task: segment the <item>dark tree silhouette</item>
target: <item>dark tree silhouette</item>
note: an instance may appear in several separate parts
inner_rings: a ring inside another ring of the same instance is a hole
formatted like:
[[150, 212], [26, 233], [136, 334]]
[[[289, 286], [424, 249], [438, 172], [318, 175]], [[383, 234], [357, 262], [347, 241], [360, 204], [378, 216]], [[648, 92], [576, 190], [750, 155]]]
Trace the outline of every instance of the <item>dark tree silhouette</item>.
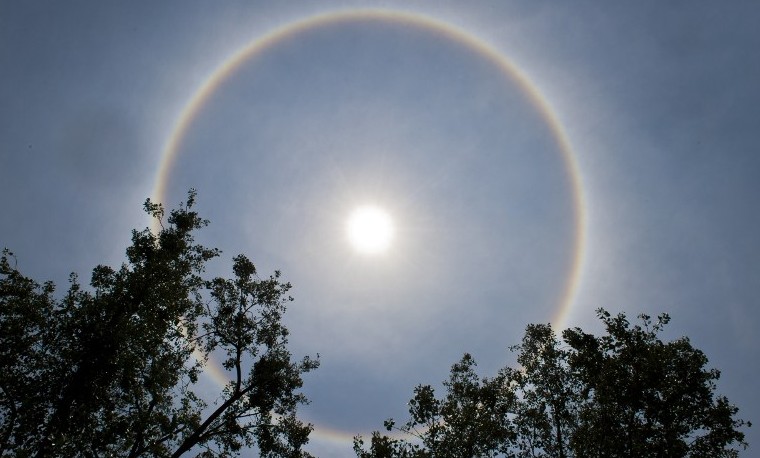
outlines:
[[[20, 273], [11, 252], [4, 250], [0, 263], [0, 456], [129, 456], [178, 457], [191, 450], [203, 456], [232, 456], [245, 446], [256, 447], [262, 457], [307, 456], [300, 448], [307, 442], [311, 426], [296, 419], [296, 407], [307, 400], [298, 391], [302, 384], [302, 374], [317, 367], [318, 362], [307, 357], [295, 362], [286, 346], [288, 332], [281, 322], [291, 285], [281, 282], [279, 272], [265, 279], [258, 278], [254, 265], [245, 256], [237, 256], [233, 263], [234, 279], [202, 279], [205, 263], [220, 253], [195, 243], [192, 233], [208, 224], [193, 210], [196, 194], [191, 190], [186, 204], [171, 212], [164, 227], [162, 206], [146, 200], [145, 210], [163, 224], [160, 232], [134, 231], [126, 262], [117, 270], [103, 265], [94, 268], [89, 288], [83, 287], [74, 274], [64, 298], [56, 299], [52, 282], [40, 284]], [[224, 355], [223, 365], [231, 379], [214, 404], [208, 406], [193, 390], [199, 374], [211, 353]]]
[[641, 324], [632, 326], [624, 315], [613, 316], [601, 309], [598, 314], [606, 327], [607, 335], [596, 337], [576, 328], [564, 332], [563, 337], [570, 347], [568, 365], [582, 389], [575, 432], [571, 441], [577, 456], [598, 457], [654, 456], [667, 457], [729, 457], [739, 455], [732, 445], [743, 445], [744, 434], [738, 429], [746, 423], [734, 417], [739, 411], [726, 398], [715, 394], [719, 371], [705, 368], [708, 361], [703, 352], [693, 347], [687, 337], [665, 343], [656, 336], [670, 320], [668, 315], [660, 315], [655, 323], [648, 315], [641, 315]]
[[410, 420], [398, 428], [392, 419], [385, 422], [386, 431], [395, 431], [402, 436], [373, 433], [368, 445], [360, 436], [354, 439], [354, 450], [359, 458], [402, 457], [552, 457], [736, 457], [746, 445], [741, 429], [751, 424], [735, 417], [739, 411], [726, 398], [715, 394], [719, 371], [705, 368], [708, 359], [685, 338], [664, 343], [658, 336], [670, 318], [662, 314], [654, 323], [650, 316], [640, 315], [641, 324], [631, 325], [624, 314], [613, 316], [601, 309], [597, 312], [606, 329], [606, 334], [598, 337], [576, 328], [565, 330], [560, 341], [549, 325], [529, 325], [521, 344], [514, 347], [520, 368], [503, 368], [493, 379], [481, 378], [473, 371], [475, 363], [469, 355], [453, 366], [443, 398], [437, 398], [432, 386], [418, 386], [409, 405]]
[[501, 375], [491, 379], [482, 379], [474, 372], [475, 362], [470, 355], [465, 354], [460, 362], [452, 366], [450, 379], [443, 383], [447, 394], [441, 399], [436, 399], [433, 387], [421, 384], [415, 388], [413, 397], [409, 404], [410, 420], [397, 428], [394, 420], [387, 420], [384, 425], [388, 431], [396, 429], [410, 436], [411, 440], [395, 439], [376, 432], [371, 436], [370, 451], [363, 450], [364, 442], [359, 436], [354, 441], [354, 450], [360, 458], [381, 457], [449, 457], [496, 456], [506, 444], [514, 440], [515, 433], [509, 421], [509, 414], [514, 404], [513, 391], [507, 389], [509, 381]]

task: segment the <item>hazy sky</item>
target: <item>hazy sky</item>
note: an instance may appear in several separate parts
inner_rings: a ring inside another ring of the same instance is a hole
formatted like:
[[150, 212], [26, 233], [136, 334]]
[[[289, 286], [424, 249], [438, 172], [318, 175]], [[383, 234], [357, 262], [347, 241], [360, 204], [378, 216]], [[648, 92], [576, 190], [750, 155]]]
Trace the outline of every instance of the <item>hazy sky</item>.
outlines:
[[[198, 210], [212, 221], [199, 240], [225, 252], [208, 271], [228, 275], [232, 256], [245, 252], [264, 274], [278, 268], [295, 287], [287, 317], [294, 356], [321, 354], [322, 367], [306, 377], [305, 391], [312, 401], [302, 415], [318, 426], [308, 449], [323, 456], [352, 456], [350, 437], [380, 428], [385, 417], [405, 418], [406, 404], [416, 383], [439, 383], [463, 352], [473, 353], [484, 376], [514, 361], [506, 347], [518, 343], [528, 322], [600, 330], [593, 310], [672, 315], [667, 337], [688, 336], [723, 374], [718, 389], [741, 408], [740, 417], [760, 422], [756, 380], [760, 375], [760, 306], [760, 83], [760, 5], [756, 2], [517, 2], [0, 2], [0, 243], [16, 252], [21, 270], [38, 279], [54, 279], [62, 291], [71, 270], [86, 278], [97, 263], [120, 264], [132, 230], [150, 224], [140, 207], [145, 198], [155, 195], [160, 166], [172, 138], [179, 146], [164, 179], [166, 205], [177, 206], [190, 186], [199, 189]], [[389, 251], [377, 257], [355, 254], [345, 236], [346, 219], [354, 207], [368, 202], [387, 209], [397, 229]], [[246, 47], [254, 51], [222, 79], [219, 71]], [[746, 456], [760, 456], [760, 434], [753, 427]], [[208, 96], [190, 118], [186, 109], [204, 86]], [[292, 25], [318, 15], [334, 18], [296, 29]], [[376, 7], [375, 13], [342, 20], [335, 17]], [[211, 392], [217, 382], [206, 376], [203, 387]]]

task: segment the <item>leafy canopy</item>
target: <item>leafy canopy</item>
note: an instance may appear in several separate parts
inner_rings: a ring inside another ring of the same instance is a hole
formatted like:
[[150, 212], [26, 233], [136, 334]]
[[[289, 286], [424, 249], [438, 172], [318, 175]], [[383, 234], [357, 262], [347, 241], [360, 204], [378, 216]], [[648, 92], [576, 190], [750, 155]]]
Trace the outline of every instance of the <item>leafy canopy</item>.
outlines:
[[[129, 456], [178, 457], [192, 451], [200, 456], [234, 456], [244, 447], [256, 447], [262, 457], [307, 456], [301, 449], [313, 427], [296, 419], [296, 408], [307, 400], [299, 391], [304, 373], [316, 368], [319, 362], [307, 357], [295, 362], [287, 348], [288, 331], [281, 323], [291, 285], [281, 282], [279, 272], [265, 279], [258, 277], [253, 263], [241, 255], [233, 259], [233, 279], [203, 279], [204, 265], [220, 252], [194, 243], [194, 233], [209, 223], [193, 211], [196, 195], [192, 189], [185, 204], [171, 211], [165, 223], [163, 206], [147, 200], [144, 209], [162, 224], [157, 234], [148, 229], [133, 232], [126, 262], [118, 269], [100, 265], [93, 270], [89, 288], [82, 286], [72, 273], [67, 293], [59, 299], [51, 282], [40, 284], [20, 273], [12, 253], [5, 249], [0, 260], [0, 456]], [[213, 405], [207, 405], [194, 390], [200, 374], [212, 353], [220, 355], [230, 379]]]
[[600, 308], [598, 315], [607, 330], [603, 336], [594, 336], [577, 328], [565, 330], [560, 341], [549, 325], [529, 325], [520, 345], [514, 346], [520, 368], [505, 367], [493, 378], [480, 378], [474, 371], [475, 361], [468, 355], [452, 367], [449, 380], [444, 382], [445, 394], [439, 399], [430, 385], [418, 385], [409, 404], [410, 420], [398, 427], [392, 419], [385, 422], [386, 430], [396, 435], [373, 433], [368, 444], [360, 437], [354, 438], [354, 451], [359, 458], [400, 457], [409, 458], [434, 457], [438, 458], [487, 457], [590, 457], [607, 458], [640, 456], [663, 457], [735, 457], [746, 445], [741, 428], [752, 424], [736, 418], [738, 409], [722, 396], [716, 395], [716, 381], [721, 373], [714, 369], [706, 369], [707, 357], [685, 337], [664, 343], [658, 336], [670, 318], [662, 314], [655, 322], [647, 315], [640, 315], [640, 324], [632, 325], [624, 314], [613, 316]]

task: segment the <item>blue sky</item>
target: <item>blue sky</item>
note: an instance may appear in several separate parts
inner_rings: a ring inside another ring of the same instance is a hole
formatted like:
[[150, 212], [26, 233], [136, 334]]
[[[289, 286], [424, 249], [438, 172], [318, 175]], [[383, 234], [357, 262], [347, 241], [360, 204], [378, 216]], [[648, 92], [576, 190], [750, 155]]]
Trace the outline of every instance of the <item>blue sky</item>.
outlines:
[[[580, 283], [565, 324], [598, 331], [593, 309], [672, 315], [668, 336], [687, 335], [723, 373], [718, 389], [741, 408], [741, 417], [757, 421], [760, 409], [756, 394], [760, 340], [760, 252], [758, 198], [760, 194], [760, 57], [759, 5], [752, 2], [633, 2], [613, 5], [596, 2], [323, 2], [206, 3], [0, 2], [0, 242], [17, 253], [21, 270], [39, 279], [54, 279], [63, 288], [70, 270], [86, 276], [96, 263], [120, 264], [132, 229], [148, 225], [140, 204], [152, 194], [163, 150], [184, 108], [202, 84], [237, 51], [274, 30], [317, 14], [373, 7], [425, 17], [484, 42], [518, 69], [546, 101], [567, 137], [580, 173], [586, 232]], [[567, 166], [546, 117], [516, 81], [503, 73], [495, 61], [450, 36], [408, 23], [355, 21], [314, 28], [289, 36], [247, 61], [216, 90], [194, 119], [167, 180], [167, 206], [177, 205], [190, 186], [199, 189], [199, 210], [213, 222], [200, 238], [225, 253], [209, 272], [227, 274], [232, 256], [245, 252], [263, 272], [279, 269], [295, 285], [288, 315], [294, 355], [321, 353], [323, 366], [307, 378], [305, 390], [313, 401], [303, 414], [324, 430], [366, 434], [388, 417], [404, 418], [405, 404], [417, 383], [438, 383], [464, 351], [473, 353], [485, 375], [514, 360], [506, 348], [519, 341], [526, 323], [553, 321], [572, 262], [575, 211]], [[352, 208], [363, 203], [383, 205], [393, 217], [398, 231], [390, 252], [378, 257], [359, 256], [348, 245], [342, 228]], [[316, 434], [310, 449], [324, 456], [351, 456], [350, 446], [329, 434]], [[751, 447], [743, 456], [758, 456], [756, 427], [747, 434]]]

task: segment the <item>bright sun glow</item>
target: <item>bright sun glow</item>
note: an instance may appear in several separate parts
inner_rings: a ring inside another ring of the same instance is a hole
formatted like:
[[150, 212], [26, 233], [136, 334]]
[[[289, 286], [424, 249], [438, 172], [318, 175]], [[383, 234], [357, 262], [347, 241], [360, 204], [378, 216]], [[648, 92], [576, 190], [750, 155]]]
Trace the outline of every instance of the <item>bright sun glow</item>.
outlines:
[[393, 227], [391, 219], [387, 212], [379, 208], [371, 206], [365, 206], [357, 209], [351, 214], [347, 224], [347, 231], [349, 240], [356, 250], [361, 253], [370, 254], [376, 254], [386, 251], [389, 246], [393, 236]]

